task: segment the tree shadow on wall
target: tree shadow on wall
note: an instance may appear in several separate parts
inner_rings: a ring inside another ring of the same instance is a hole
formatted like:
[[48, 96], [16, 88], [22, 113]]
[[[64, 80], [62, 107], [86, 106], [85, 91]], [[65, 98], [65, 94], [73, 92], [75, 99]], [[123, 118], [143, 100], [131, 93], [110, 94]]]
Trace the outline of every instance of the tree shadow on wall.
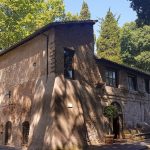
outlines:
[[[79, 77], [79, 80], [74, 80], [64, 79], [63, 75], [59, 75], [55, 77], [48, 79], [49, 81], [45, 83], [45, 81], [41, 79], [36, 82], [35, 89], [34, 91], [35, 95], [33, 99], [32, 109], [31, 114], [32, 114], [31, 121], [31, 127], [33, 131], [31, 131], [29, 150], [40, 150], [45, 149], [43, 150], [56, 149], [60, 149], [69, 145], [76, 145], [82, 148], [88, 145], [92, 145], [94, 141], [98, 144], [103, 142], [104, 132], [105, 129], [104, 124], [104, 118], [102, 112], [102, 106], [99, 98], [95, 92], [95, 88], [94, 75], [95, 72], [92, 71], [87, 67], [84, 61], [81, 65], [81, 69], [80, 67], [81, 72], [76, 72], [77, 77]], [[69, 102], [73, 104], [72, 108], [67, 107]], [[88, 72], [83, 72], [82, 66]], [[87, 77], [92, 74], [90, 78]], [[78, 60], [79, 62], [82, 60]], [[92, 138], [94, 139], [92, 142]]]
[[[94, 136], [96, 141], [97, 139], [97, 143], [99, 143], [103, 142], [103, 119], [101, 105], [94, 93], [94, 87], [90, 85], [86, 84], [85, 85], [81, 85], [79, 81], [74, 81], [65, 79], [62, 77], [59, 82], [60, 83], [61, 81], [63, 86], [59, 86], [58, 93], [56, 91], [55, 100], [55, 112], [57, 112], [56, 116], [55, 117], [55, 127], [57, 127], [57, 134], [56, 139], [58, 139], [63, 142], [55, 144], [60, 146], [57, 147], [67, 146], [71, 141], [71, 144], [79, 145], [79, 147], [83, 147], [89, 145], [87, 144], [92, 144], [90, 140], [91, 140]], [[72, 101], [72, 102], [74, 106], [73, 108], [67, 108], [66, 104], [67, 106], [66, 100], [70, 100], [72, 99], [76, 101]], [[72, 142], [73, 140], [72, 136], [78, 139], [78, 142]], [[69, 134], [65, 131], [66, 129], [67, 127], [68, 129]], [[91, 130], [91, 134], [89, 136], [89, 130]], [[60, 93], [61, 89], [63, 91], [61, 95]]]

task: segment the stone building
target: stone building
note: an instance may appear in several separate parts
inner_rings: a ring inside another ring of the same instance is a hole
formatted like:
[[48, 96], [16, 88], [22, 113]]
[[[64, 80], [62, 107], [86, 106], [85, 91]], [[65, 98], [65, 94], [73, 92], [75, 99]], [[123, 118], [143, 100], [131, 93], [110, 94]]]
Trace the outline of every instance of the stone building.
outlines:
[[90, 19], [86, 21], [80, 21], [60, 22], [50, 23], [23, 40], [9, 48], [0, 52], [0, 144], [4, 144], [33, 150], [54, 150], [64, 148], [68, 149], [77, 147], [81, 148], [89, 144], [99, 144], [104, 142], [104, 136], [107, 132], [108, 119], [103, 114], [104, 106], [112, 105], [116, 106], [118, 110], [118, 114], [117, 118], [113, 120], [113, 132], [117, 137], [121, 137], [124, 129], [133, 129], [138, 127], [143, 124], [149, 125], [149, 119], [150, 117], [149, 108], [150, 93], [149, 95], [150, 79], [150, 74], [103, 59], [99, 59], [94, 56], [94, 43], [93, 26], [96, 22]]
[[[144, 72], [127, 66], [118, 64], [117, 63], [101, 58], [103, 59], [96, 59], [97, 65], [98, 65], [101, 76], [104, 83], [104, 89], [102, 93], [101, 94], [101, 100], [103, 104], [103, 107], [107, 105], [114, 105], [118, 108], [119, 116], [113, 120], [113, 130], [114, 134], [115, 134], [122, 137], [123, 135], [123, 131], [128, 130], [136, 130], [140, 132], [146, 132], [150, 131], [150, 119], [149, 121], [150, 115], [150, 74]], [[117, 132], [116, 129], [120, 129]]]

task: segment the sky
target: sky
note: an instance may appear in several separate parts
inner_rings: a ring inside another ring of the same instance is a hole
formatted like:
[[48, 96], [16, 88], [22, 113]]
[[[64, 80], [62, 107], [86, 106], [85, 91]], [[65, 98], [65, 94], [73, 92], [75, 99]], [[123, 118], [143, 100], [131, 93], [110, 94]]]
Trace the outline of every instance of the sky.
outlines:
[[[120, 27], [123, 26], [124, 23], [134, 21], [136, 18], [136, 13], [130, 7], [130, 2], [127, 0], [85, 0], [88, 4], [91, 14], [91, 19], [96, 20], [100, 18], [104, 18], [109, 8], [110, 8], [114, 15], [115, 14], [116, 16], [120, 16], [119, 22], [118, 22]], [[64, 0], [65, 4], [65, 6], [66, 10], [72, 12], [74, 15], [74, 13], [78, 13], [79, 14], [80, 12], [83, 1], [84, 0]], [[98, 22], [94, 27], [94, 31], [96, 35], [97, 36], [98, 36], [99, 24]]]

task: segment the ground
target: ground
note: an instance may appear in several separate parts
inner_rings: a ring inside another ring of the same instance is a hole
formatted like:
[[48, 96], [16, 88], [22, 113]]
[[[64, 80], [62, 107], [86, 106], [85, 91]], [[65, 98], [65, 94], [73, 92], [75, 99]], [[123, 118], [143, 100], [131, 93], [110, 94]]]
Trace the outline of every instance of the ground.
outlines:
[[137, 142], [125, 143], [121, 143], [109, 145], [97, 146], [92, 146], [87, 150], [150, 150], [150, 139], [147, 139], [141, 142]]
[[123, 144], [125, 145], [119, 144], [112, 144], [114, 145], [104, 146], [93, 146], [87, 150], [150, 150], [146, 147], [148, 146], [141, 145], [131, 144]]
[[14, 148], [15, 147], [2, 146], [0, 144], [0, 150], [20, 150], [22, 149]]
[[[148, 139], [142, 142], [138, 142], [126, 143], [121, 143], [109, 145], [97, 146], [91, 146], [91, 147], [84, 149], [87, 150], [150, 150], [150, 139]], [[12, 148], [13, 147], [0, 146], [0, 150], [20, 150], [22, 149]]]

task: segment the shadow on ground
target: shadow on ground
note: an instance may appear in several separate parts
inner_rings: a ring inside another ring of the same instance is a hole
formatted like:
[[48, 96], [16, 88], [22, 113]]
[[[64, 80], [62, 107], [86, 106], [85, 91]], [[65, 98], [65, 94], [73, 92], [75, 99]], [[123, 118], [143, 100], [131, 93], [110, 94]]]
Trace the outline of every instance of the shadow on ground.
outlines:
[[4, 146], [0, 145], [0, 150], [20, 150], [22, 149], [13, 148], [15, 147]]
[[[139, 143], [134, 143], [136, 144], [119, 144], [107, 145], [95, 146], [97, 145], [93, 146], [95, 145], [89, 146], [90, 147], [83, 149], [86, 150], [149, 150], [148, 147]], [[22, 149], [17, 149], [12, 147], [2, 146], [0, 144], [0, 150], [20, 150]]]
[[144, 145], [138, 144], [112, 144], [114, 145], [109, 145], [95, 146], [90, 146], [84, 150], [148, 150], [148, 147]]

